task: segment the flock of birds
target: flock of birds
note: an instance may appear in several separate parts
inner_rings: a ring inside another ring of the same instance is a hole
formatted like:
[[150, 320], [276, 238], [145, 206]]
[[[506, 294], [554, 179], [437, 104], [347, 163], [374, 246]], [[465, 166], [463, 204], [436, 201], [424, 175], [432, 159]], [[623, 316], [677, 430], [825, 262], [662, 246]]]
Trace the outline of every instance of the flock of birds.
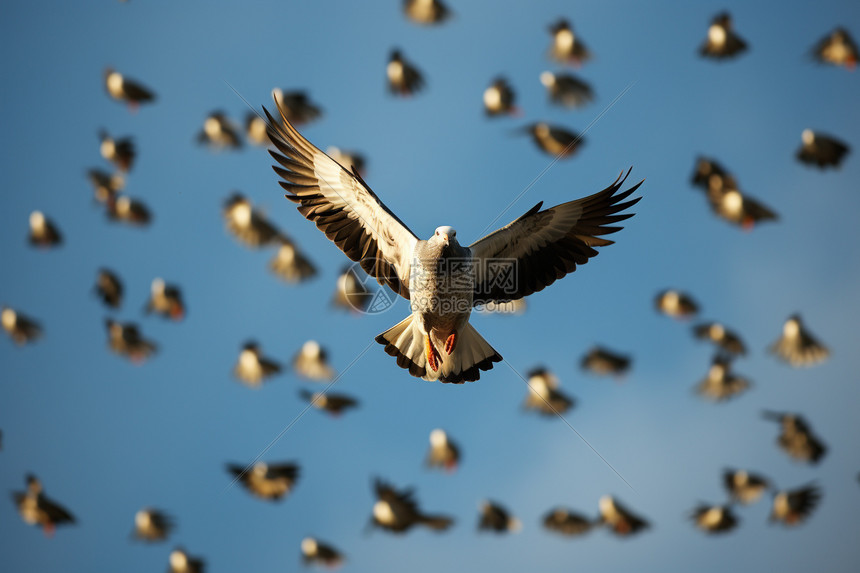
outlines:
[[[726, 503], [698, 505], [690, 514], [695, 526], [710, 534], [731, 531], [740, 523], [734, 508], [758, 502], [767, 491], [773, 491], [771, 519], [793, 527], [811, 516], [822, 498], [821, 489], [814, 482], [789, 489], [778, 489], [772, 480], [752, 471], [729, 469], [722, 476], [727, 496]], [[240, 193], [227, 198], [222, 209], [226, 228], [239, 242], [252, 249], [272, 246], [277, 250], [268, 267], [285, 282], [298, 283], [318, 274], [310, 256]], [[123, 194], [125, 178], [134, 166], [136, 151], [132, 137], [116, 138], [103, 131], [99, 133], [101, 154], [116, 170], [91, 169], [88, 174], [95, 196], [110, 220], [145, 227], [153, 217], [144, 203]], [[704, 191], [713, 213], [748, 230], [757, 222], [778, 219], [775, 211], [741, 192], [736, 178], [713, 158], [699, 158], [690, 183]], [[715, 346], [713, 363], [695, 390], [707, 400], [722, 401], [737, 397], [750, 387], [750, 381], [733, 372], [733, 361], [747, 353], [747, 346], [739, 335], [719, 322], [694, 323], [691, 334]], [[596, 516], [562, 507], [550, 509], [543, 520], [544, 528], [564, 536], [579, 536], [598, 526], [621, 536], [633, 535], [649, 527], [649, 521], [609, 495], [598, 500]], [[414, 492], [377, 480], [370, 522], [379, 527], [399, 534], [419, 525], [443, 532], [455, 523], [452, 517], [426, 513], [419, 507]], [[254, 495], [270, 502], [290, 495], [302, 471], [297, 463], [227, 464], [227, 474]], [[794, 460], [817, 465], [828, 449], [801, 414], [768, 411], [762, 415], [780, 425], [777, 445]], [[780, 335], [768, 349], [791, 367], [809, 367], [830, 357], [827, 348], [795, 314], [787, 319]], [[37, 476], [27, 475], [26, 490], [12, 495], [22, 520], [52, 534], [56, 526], [75, 523], [73, 513], [46, 495]], [[528, 373], [529, 392], [522, 407], [547, 416], [562, 416], [576, 401], [562, 390], [557, 377], [544, 367]], [[332, 304], [356, 312], [373, 312], [373, 305], [386, 300], [355, 265], [345, 267], [337, 282]], [[847, 144], [830, 135], [804, 130], [796, 157], [798, 161], [821, 168], [838, 167], [850, 151]], [[264, 355], [258, 342], [249, 339], [241, 346], [233, 373], [238, 381], [255, 388], [284, 369], [280, 361]], [[144, 336], [136, 324], [105, 321], [109, 349], [139, 364], [156, 352], [158, 345]], [[728, 12], [715, 16], [699, 52], [704, 58], [727, 59], [743, 55], [748, 43], [735, 32]], [[594, 98], [590, 84], [568, 72], [544, 72], [539, 76], [553, 104], [571, 108], [586, 105]], [[577, 67], [587, 63], [593, 55], [565, 19], [552, 23], [549, 56], [558, 63]], [[423, 72], [399, 50], [392, 50], [386, 69], [389, 91], [396, 96], [413, 96], [427, 83]], [[858, 48], [847, 31], [839, 27], [816, 44], [811, 52], [820, 63], [852, 69], [858, 61]], [[557, 158], [574, 155], [583, 137], [560, 126], [539, 122], [525, 128], [540, 149]], [[172, 321], [182, 321], [187, 311], [180, 286], [155, 278], [144, 310]], [[207, 116], [196, 140], [217, 149], [239, 149], [243, 144], [243, 130], [218, 110]], [[324, 347], [310, 339], [295, 353], [292, 370], [309, 380], [329, 382], [337, 378]], [[109, 68], [103, 77], [108, 96], [136, 108], [156, 101], [154, 90]], [[143, 508], [133, 518], [133, 536], [152, 543], [169, 539], [176, 521], [163, 509]], [[623, 377], [632, 367], [632, 358], [604, 347], [594, 347], [582, 358], [581, 367], [595, 375]], [[273, 93], [284, 122], [301, 125], [319, 118], [323, 112], [304, 92]], [[426, 465], [454, 473], [461, 457], [461, 447], [440, 428], [431, 433]], [[487, 116], [519, 115], [515, 92], [504, 77], [495, 78], [482, 96]], [[43, 330], [38, 321], [11, 307], [2, 307], [2, 327], [19, 346], [37, 341]], [[478, 529], [499, 533], [516, 532], [523, 523], [500, 503], [488, 500], [481, 505]], [[441, 0], [405, 0], [403, 13], [415, 23], [429, 26], [443, 24], [452, 12]], [[681, 321], [696, 317], [700, 307], [690, 295], [673, 289], [659, 293], [654, 303], [658, 311]], [[64, 242], [59, 225], [37, 210], [31, 213], [29, 242], [38, 248], [56, 248]], [[359, 404], [349, 395], [300, 389], [301, 399], [337, 417]], [[332, 567], [343, 563], [344, 554], [331, 544], [307, 536], [299, 545], [304, 561]], [[93, 288], [108, 309], [118, 309], [124, 302], [123, 282], [115, 272], [101, 268]], [[244, 138], [253, 145], [268, 146], [274, 129], [265, 118], [251, 111], [245, 123]], [[169, 556], [170, 572], [203, 572], [204, 560], [177, 548]], [[360, 177], [366, 160], [358, 153], [329, 148], [327, 154]], [[502, 310], [523, 312], [521, 299]]]

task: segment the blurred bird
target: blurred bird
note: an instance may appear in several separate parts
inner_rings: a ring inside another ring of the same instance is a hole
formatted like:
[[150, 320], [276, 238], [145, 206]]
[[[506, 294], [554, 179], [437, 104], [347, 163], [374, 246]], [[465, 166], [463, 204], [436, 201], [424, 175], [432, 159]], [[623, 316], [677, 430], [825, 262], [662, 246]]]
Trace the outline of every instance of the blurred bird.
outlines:
[[777, 220], [778, 216], [774, 211], [758, 201], [742, 193], [738, 188], [735, 179], [729, 176], [712, 174], [709, 179], [707, 196], [712, 210], [719, 216], [729, 222], [740, 226], [746, 230], [751, 230], [759, 221]]
[[47, 248], [58, 246], [63, 242], [62, 236], [57, 227], [51, 220], [47, 219], [41, 211], [34, 211], [30, 214], [29, 221], [30, 230], [28, 238], [31, 245]]
[[453, 523], [453, 519], [445, 516], [435, 515], [430, 515], [422, 513], [413, 497], [414, 491], [410, 488], [399, 491], [377, 478], [374, 485], [377, 500], [373, 506], [371, 523], [394, 533], [403, 533], [416, 525], [423, 525], [435, 531], [443, 531], [449, 528]]
[[108, 94], [113, 98], [119, 101], [127, 102], [131, 110], [135, 111], [140, 104], [154, 101], [155, 95], [152, 91], [136, 81], [126, 78], [118, 72], [111, 68], [107, 68], [104, 73], [105, 84]]
[[109, 199], [113, 198], [124, 188], [125, 182], [121, 174], [111, 174], [99, 169], [94, 168], [87, 171], [87, 175], [94, 189], [94, 196], [97, 201], [101, 203], [107, 203]]
[[223, 214], [228, 230], [244, 245], [255, 248], [281, 240], [283, 236], [265, 217], [262, 213], [254, 209], [250, 201], [238, 192], [234, 192], [224, 203]]
[[566, 536], [578, 536], [586, 533], [590, 531], [594, 525], [593, 521], [581, 514], [573, 512], [565, 508], [559, 507], [551, 510], [546, 514], [543, 520], [543, 524], [546, 529], [553, 531]]
[[808, 367], [826, 360], [830, 354], [829, 349], [817, 340], [805, 327], [798, 314], [794, 314], [784, 323], [782, 336], [771, 345], [768, 350], [793, 367]]
[[818, 463], [827, 451], [827, 447], [818, 437], [814, 435], [810, 426], [803, 417], [798, 414], [782, 413], [766, 411], [762, 414], [765, 419], [779, 422], [781, 426], [781, 432], [777, 439], [778, 446], [792, 458], [814, 465]]
[[447, 434], [444, 430], [438, 428], [431, 431], [429, 439], [430, 446], [426, 460], [426, 466], [442, 468], [451, 473], [457, 469], [460, 461], [461, 456], [459, 446], [449, 438]]
[[361, 271], [354, 264], [346, 267], [337, 280], [335, 293], [332, 302], [334, 306], [359, 313], [365, 312], [372, 301], [374, 297], [374, 292], [368, 289], [364, 282], [358, 275], [359, 271], [363, 275], [365, 274]]
[[262, 356], [258, 344], [253, 341], [248, 341], [244, 345], [234, 368], [234, 375], [243, 382], [252, 387], [259, 387], [262, 381], [269, 377], [279, 373], [282, 367], [276, 362]]
[[322, 110], [319, 106], [312, 102], [305, 92], [301, 91], [297, 91], [285, 92], [278, 88], [274, 88], [272, 92], [273, 97], [282, 115], [291, 123], [295, 125], [303, 125], [319, 118], [322, 114]]
[[239, 130], [227, 117], [223, 111], [217, 110], [212, 112], [205, 118], [202, 130], [198, 133], [197, 140], [199, 144], [209, 146], [212, 150], [229, 149], [236, 150], [242, 148], [242, 142], [240, 137]]
[[596, 375], [613, 375], [617, 377], [621, 377], [629, 371], [632, 361], [630, 357], [615, 353], [603, 347], [595, 346], [581, 359], [581, 368]]
[[270, 141], [267, 134], [267, 129], [266, 120], [254, 111], [250, 111], [246, 114], [245, 129], [245, 134], [248, 141], [254, 145], [263, 146], [269, 145]]
[[842, 27], [837, 27], [828, 35], [823, 38], [813, 47], [812, 52], [813, 57], [820, 63], [829, 64], [836, 66], [843, 66], [853, 71], [860, 57], [860, 50], [848, 31]]
[[3, 306], [0, 312], [0, 321], [4, 330], [8, 333], [11, 338], [16, 344], [21, 345], [34, 341], [42, 336], [42, 327], [34, 320], [21, 314], [9, 307]]
[[344, 557], [342, 553], [332, 546], [311, 537], [305, 537], [301, 542], [301, 546], [302, 560], [305, 565], [318, 564], [326, 567], [332, 569], [339, 567], [344, 561]]
[[124, 196], [112, 197], [107, 200], [107, 215], [110, 220], [122, 222], [135, 226], [145, 227], [151, 222], [152, 216], [150, 210], [141, 201]]
[[592, 55], [583, 42], [574, 33], [571, 26], [567, 20], [562, 18], [548, 28], [552, 36], [552, 43], [550, 49], [550, 56], [561, 63], [579, 66], [591, 59]]
[[100, 269], [97, 278], [96, 284], [94, 288], [95, 292], [105, 305], [116, 310], [121, 305], [124, 289], [122, 282], [116, 274], [107, 269]]
[[483, 93], [483, 101], [485, 114], [490, 117], [505, 115], [519, 115], [519, 110], [515, 105], [515, 93], [508, 83], [506, 79], [502, 77], [497, 77], [492, 83]]
[[155, 278], [151, 284], [151, 288], [150, 297], [144, 310], [148, 314], [153, 312], [174, 321], [181, 321], [184, 317], [186, 313], [186, 308], [182, 298], [181, 292], [178, 286], [166, 283], [162, 278]]
[[318, 409], [323, 410], [335, 417], [339, 416], [345, 411], [358, 406], [357, 400], [346, 395], [326, 392], [310, 392], [302, 388], [299, 392], [300, 397]]
[[734, 332], [725, 328], [720, 322], [704, 322], [693, 326], [693, 335], [698, 339], [709, 341], [716, 345], [719, 350], [734, 356], [746, 354], [746, 346], [738, 335]]
[[174, 526], [173, 519], [165, 513], [159, 510], [151, 508], [143, 508], [136, 513], [134, 521], [135, 525], [132, 534], [134, 538], [150, 542], [162, 541], [167, 539]]
[[514, 533], [519, 532], [522, 527], [521, 521], [513, 516], [502, 506], [489, 500], [481, 501], [480, 507], [480, 516], [478, 524], [478, 532], [486, 530], [496, 533]]
[[108, 334], [108, 344], [110, 349], [118, 355], [127, 357], [133, 362], [138, 364], [142, 363], [153, 354], [157, 351], [157, 347], [154, 342], [144, 339], [135, 324], [129, 323], [124, 324], [108, 319], [105, 322]]
[[587, 104], [593, 100], [594, 96], [593, 91], [590, 85], [584, 81], [570, 74], [560, 73], [555, 74], [549, 71], [545, 71], [540, 74], [540, 82], [546, 87], [551, 102], [562, 107], [569, 108], [578, 108]]
[[292, 491], [301, 471], [298, 465], [290, 462], [275, 464], [269, 464], [262, 462], [256, 462], [247, 472], [245, 466], [234, 464], [227, 464], [227, 470], [250, 492], [254, 495], [265, 500], [276, 501], [281, 499]]
[[280, 247], [269, 263], [269, 269], [279, 277], [290, 283], [300, 283], [317, 275], [317, 269], [308, 257], [298, 250], [297, 246], [288, 238], [280, 236]]
[[544, 415], [549, 416], [561, 415], [574, 406], [575, 400], [566, 395], [558, 388], [559, 382], [556, 376], [544, 368], [536, 368], [528, 373], [527, 380], [529, 392], [523, 405], [525, 409], [535, 410]]
[[580, 134], [576, 134], [564, 128], [542, 122], [527, 125], [523, 130], [530, 133], [534, 142], [541, 150], [550, 155], [560, 158], [566, 158], [571, 156], [578, 151], [580, 147], [584, 144], [584, 137]]
[[632, 535], [649, 526], [648, 522], [635, 514], [622, 505], [611, 496], [607, 496], [600, 497], [599, 504], [601, 522], [609, 527], [616, 534], [620, 536], [625, 536]]
[[26, 475], [27, 492], [13, 492], [12, 497], [20, 515], [24, 522], [30, 525], [36, 525], [42, 528], [46, 536], [52, 536], [57, 525], [71, 524], [76, 522], [75, 518], [67, 509], [45, 496], [41, 482], [32, 474]]
[[718, 355], [714, 359], [706, 377], [700, 381], [696, 388], [698, 393], [705, 398], [715, 401], [724, 401], [734, 397], [748, 390], [751, 384], [747, 379], [736, 375], [731, 372], [731, 359]]
[[321, 347], [319, 343], [313, 340], [310, 340], [305, 342], [299, 352], [294, 356], [292, 364], [297, 374], [305, 378], [316, 381], [329, 381], [333, 380], [336, 374], [335, 370], [328, 364], [328, 353]]
[[136, 156], [136, 152], [132, 138], [128, 137], [116, 139], [112, 138], [105, 130], [99, 130], [100, 146], [100, 152], [103, 158], [115, 165], [118, 169], [124, 172], [130, 171]]
[[169, 573], [204, 573], [205, 569], [205, 561], [198, 557], [193, 557], [187, 554], [181, 547], [178, 547], [169, 554]]
[[326, 150], [326, 154], [339, 163], [342, 167], [348, 171], [356, 171], [363, 176], [365, 172], [366, 164], [366, 160], [363, 155], [353, 151], [344, 150], [330, 145]]
[[822, 169], [832, 166], [838, 168], [850, 149], [847, 144], [831, 136], [805, 128], [802, 133], [802, 144], [795, 155], [800, 162], [810, 165], [814, 165]]
[[699, 311], [699, 306], [690, 296], [685, 293], [671, 289], [662, 291], [658, 294], [655, 300], [655, 305], [658, 311], [666, 315], [674, 318], [683, 320], [688, 319], [696, 315]]
[[403, 9], [405, 14], [412, 22], [423, 25], [430, 25], [439, 24], [445, 21], [451, 17], [451, 13], [448, 7], [440, 0], [403, 0]]
[[814, 483], [792, 490], [785, 490], [777, 492], [774, 496], [770, 522], [779, 521], [788, 526], [794, 526], [799, 525], [806, 520], [817, 507], [820, 502], [822, 495], [821, 491]]
[[728, 12], [723, 12], [714, 17], [708, 31], [706, 40], [701, 47], [699, 51], [702, 56], [717, 59], [731, 58], [747, 50], [747, 43], [742, 39], [732, 30], [732, 19]]
[[754, 503], [760, 499], [764, 492], [770, 488], [769, 481], [761, 475], [750, 473], [744, 470], [726, 469], [723, 474], [723, 483], [730, 496], [731, 500], [747, 505]]
[[[365, 271], [411, 302], [411, 315], [375, 338], [389, 355], [396, 357], [398, 366], [423, 379], [454, 383], [478, 380], [481, 370], [488, 370], [502, 358], [468, 322], [473, 306], [522, 298], [549, 285], [599, 253], [594, 247], [608, 246], [613, 242], [600, 236], [620, 230], [611, 224], [628, 219], [633, 213], [618, 213], [634, 205], [640, 198], [625, 201], [642, 183], [620, 192], [629, 171], [601, 192], [542, 211], [540, 202], [520, 218], [468, 247], [460, 246], [453, 228], [441, 225], [427, 241], [419, 240], [377, 197], [357, 174], [348, 172], [303, 137], [282, 117], [283, 125], [275, 127], [270, 114], [264, 109], [270, 121], [270, 137], [278, 150], [271, 155], [280, 165], [273, 166], [288, 199], [352, 260], [360, 262]], [[511, 282], [500, 283], [495, 277], [505, 269], [513, 273]], [[501, 259], [507, 260], [506, 269], [497, 268]], [[451, 259], [463, 263], [449, 265]]]
[[404, 96], [410, 96], [423, 89], [425, 82], [422, 74], [415, 65], [405, 59], [399, 49], [393, 49], [390, 54], [389, 61], [386, 68], [389, 92], [395, 95]]
[[700, 187], [706, 191], [709, 189], [710, 182], [712, 174], [722, 177], [730, 175], [726, 169], [715, 160], [699, 156], [696, 161], [696, 166], [691, 181], [691, 185]]
[[691, 517], [695, 525], [703, 531], [709, 534], [717, 534], [730, 532], [738, 526], [738, 520], [732, 511], [731, 506], [727, 505], [722, 506], [718, 505], [713, 506], [705, 504], [700, 504], [692, 512]]

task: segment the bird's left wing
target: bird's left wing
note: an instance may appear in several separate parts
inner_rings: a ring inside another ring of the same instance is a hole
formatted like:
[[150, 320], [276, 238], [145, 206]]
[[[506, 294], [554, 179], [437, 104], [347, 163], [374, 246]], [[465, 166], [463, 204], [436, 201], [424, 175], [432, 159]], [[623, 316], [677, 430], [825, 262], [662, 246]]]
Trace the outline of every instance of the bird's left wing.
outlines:
[[630, 171], [620, 175], [612, 185], [593, 195], [541, 211], [542, 202], [513, 222], [477, 241], [469, 247], [472, 252], [475, 277], [474, 305], [519, 299], [543, 289], [598, 254], [594, 247], [608, 246], [614, 242], [599, 236], [617, 232], [621, 227], [611, 225], [629, 218], [633, 213], [618, 214], [638, 202], [640, 198], [623, 201], [641, 185], [641, 181], [625, 191], [619, 192]]
[[286, 198], [298, 204], [298, 211], [312, 222], [352, 260], [359, 262], [366, 272], [405, 298], [409, 298], [409, 275], [413, 249], [418, 239], [378, 198], [355, 171], [350, 172], [308, 141], [294, 128], [281, 111], [281, 122], [277, 122], [264, 108], [268, 122], [268, 135], [278, 151], [270, 151], [271, 155], [281, 165], [272, 167], [283, 180], [278, 183], [288, 192]]

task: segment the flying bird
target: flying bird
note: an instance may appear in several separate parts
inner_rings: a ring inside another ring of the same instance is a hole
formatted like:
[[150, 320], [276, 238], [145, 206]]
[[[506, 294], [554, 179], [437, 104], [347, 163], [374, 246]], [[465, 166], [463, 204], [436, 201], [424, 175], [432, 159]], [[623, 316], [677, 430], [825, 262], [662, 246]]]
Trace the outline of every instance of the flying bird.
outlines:
[[111, 68], [107, 68], [104, 73], [105, 86], [108, 93], [113, 99], [128, 103], [130, 110], [135, 111], [140, 104], [155, 101], [155, 94], [148, 88], [136, 81], [125, 77], [115, 70]]
[[106, 213], [110, 220], [126, 223], [133, 226], [143, 227], [148, 226], [152, 219], [152, 215], [148, 207], [140, 201], [123, 195], [124, 196], [112, 197], [108, 198]]
[[14, 342], [19, 345], [23, 345], [27, 343], [32, 342], [41, 337], [43, 332], [40, 324], [33, 319], [23, 315], [11, 308], [3, 306], [0, 312], [0, 322], [3, 328]]
[[497, 77], [492, 83], [483, 93], [483, 101], [485, 113], [488, 117], [494, 117], [506, 115], [517, 115], [519, 111], [515, 104], [516, 95], [514, 91], [504, 77]]
[[373, 505], [371, 523], [384, 529], [396, 533], [404, 533], [416, 525], [423, 525], [434, 531], [445, 531], [453, 524], [453, 519], [439, 515], [431, 515], [423, 513], [414, 499], [414, 491], [410, 488], [400, 491], [376, 478], [374, 488], [377, 500]]
[[269, 269], [278, 277], [289, 283], [299, 283], [314, 277], [317, 273], [317, 269], [309, 258], [299, 250], [296, 244], [285, 236], [281, 236], [279, 248], [269, 263]]
[[780, 521], [786, 526], [794, 526], [799, 525], [805, 521], [817, 507], [820, 502], [822, 495], [821, 490], [814, 483], [792, 490], [781, 490], [774, 495], [770, 521]]
[[259, 387], [264, 380], [274, 375], [278, 374], [281, 370], [281, 365], [272, 360], [262, 356], [258, 344], [253, 341], [249, 341], [244, 344], [239, 356], [238, 360], [233, 370], [234, 374], [239, 380], [252, 387]]
[[353, 169], [364, 177], [367, 162], [363, 154], [353, 151], [344, 150], [334, 146], [329, 146], [326, 150], [326, 154], [337, 162], [348, 171], [352, 171]]
[[[386, 69], [386, 73], [388, 84], [389, 93], [400, 96], [410, 96], [423, 89], [425, 83], [423, 75], [417, 67], [412, 63], [405, 59], [399, 49], [395, 49], [391, 51]], [[289, 132], [289, 127], [284, 131]]]
[[52, 536], [57, 525], [72, 524], [76, 522], [75, 518], [66, 508], [50, 499], [44, 494], [41, 482], [34, 475], [30, 474], [26, 476], [27, 491], [23, 492], [12, 492], [12, 498], [24, 523], [38, 526], [42, 528], [46, 536]]
[[781, 432], [777, 439], [777, 445], [791, 457], [799, 461], [806, 462], [815, 466], [827, 452], [827, 447], [813, 432], [807, 421], [800, 414], [783, 413], [764, 411], [763, 417], [769, 420], [779, 422], [781, 426]]
[[302, 388], [299, 392], [300, 397], [314, 407], [327, 412], [335, 417], [339, 416], [348, 409], [356, 408], [359, 405], [357, 400], [344, 394], [333, 393], [329, 392], [310, 392]]
[[217, 110], [210, 113], [204, 121], [203, 127], [197, 136], [197, 142], [202, 145], [208, 145], [212, 150], [229, 149], [237, 150], [242, 148], [242, 143], [239, 130], [227, 117], [223, 111]]
[[627, 536], [635, 534], [641, 530], [649, 527], [649, 523], [644, 519], [638, 516], [624, 506], [612, 497], [607, 495], [600, 498], [599, 503], [599, 507], [601, 522], [609, 527], [616, 535], [623, 536]]
[[273, 97], [277, 104], [280, 114], [294, 125], [302, 125], [321, 118], [322, 113], [322, 109], [310, 99], [306, 92], [302, 91], [294, 91], [286, 92], [276, 87], [272, 92]]
[[430, 445], [426, 461], [428, 467], [442, 468], [448, 472], [454, 472], [458, 467], [460, 461], [461, 455], [459, 446], [449, 438], [447, 434], [444, 430], [438, 428], [431, 431], [429, 439]]
[[802, 163], [816, 166], [822, 169], [829, 167], [839, 167], [850, 150], [848, 144], [834, 137], [805, 128], [801, 134], [802, 144], [796, 153], [796, 158]]
[[701, 156], [696, 159], [696, 165], [691, 180], [691, 184], [706, 191], [709, 189], [709, 183], [712, 175], [716, 175], [721, 177], [726, 176], [730, 176], [729, 172], [718, 161]]
[[300, 350], [293, 358], [292, 365], [297, 374], [310, 380], [319, 381], [330, 381], [335, 378], [336, 372], [328, 363], [328, 353], [316, 340], [309, 340], [304, 343]]
[[698, 383], [696, 390], [701, 396], [714, 401], [724, 401], [734, 397], [748, 390], [751, 384], [748, 380], [731, 372], [731, 360], [718, 354], [714, 359], [705, 378]]
[[322, 542], [312, 537], [305, 537], [301, 542], [301, 546], [302, 560], [305, 565], [318, 564], [332, 569], [340, 566], [343, 562], [345, 558], [341, 552], [329, 544]]
[[599, 376], [610, 375], [618, 377], [623, 376], [630, 370], [632, 359], [628, 356], [616, 353], [604, 347], [595, 346], [582, 358], [580, 364], [582, 369]]
[[721, 59], [732, 58], [746, 51], [748, 47], [746, 42], [734, 32], [731, 16], [727, 12], [723, 12], [714, 17], [710, 26], [708, 29], [706, 41], [701, 46], [699, 51], [702, 56], [715, 59]]
[[256, 248], [282, 240], [283, 235], [273, 224], [268, 221], [263, 213], [254, 209], [250, 200], [235, 191], [224, 203], [223, 214], [227, 228], [240, 242], [249, 247]]
[[593, 90], [588, 83], [571, 74], [563, 73], [554, 73], [545, 71], [540, 74], [540, 83], [545, 86], [551, 102], [565, 108], [579, 108], [591, 102], [594, 98]]
[[97, 278], [94, 288], [95, 292], [105, 305], [113, 309], [117, 309], [121, 304], [124, 291], [123, 283], [115, 273], [107, 269], [100, 269]]
[[733, 356], [746, 355], [746, 346], [739, 335], [718, 322], [704, 322], [693, 326], [692, 330], [695, 338], [702, 340], [706, 340], [712, 343], [721, 351]]
[[129, 323], [122, 323], [107, 319], [105, 322], [108, 334], [108, 345], [111, 350], [118, 355], [126, 357], [136, 364], [140, 364], [157, 351], [157, 345], [153, 342], [143, 338], [135, 324]]
[[778, 219], [778, 215], [771, 209], [759, 201], [743, 193], [738, 189], [735, 179], [729, 176], [713, 174], [709, 177], [707, 197], [713, 211], [724, 220], [739, 226], [746, 230], [750, 230], [758, 223], [764, 221], [774, 221]]
[[264, 500], [277, 501], [282, 499], [293, 490], [300, 473], [300, 467], [296, 464], [291, 462], [272, 464], [258, 461], [249, 470], [245, 466], [236, 464], [227, 464], [227, 469], [250, 493]]
[[270, 143], [267, 132], [266, 120], [261, 117], [254, 111], [250, 111], [246, 114], [245, 129], [245, 134], [248, 141], [255, 145], [262, 146], [266, 146]]
[[440, 24], [449, 19], [452, 15], [450, 9], [440, 0], [403, 0], [403, 10], [408, 19], [417, 24], [424, 25], [433, 25]]
[[34, 211], [30, 214], [29, 221], [29, 225], [30, 229], [28, 238], [30, 245], [46, 248], [56, 247], [62, 244], [63, 240], [62, 235], [55, 224], [50, 220], [40, 211]]
[[595, 524], [594, 521], [583, 515], [562, 507], [558, 507], [549, 511], [545, 516], [543, 520], [544, 527], [548, 530], [570, 537], [582, 535], [589, 532]]
[[102, 157], [116, 166], [120, 171], [126, 172], [130, 171], [136, 156], [135, 146], [131, 137], [117, 138], [113, 138], [104, 130], [100, 130], [99, 134], [100, 142], [100, 153]]
[[699, 306], [691, 296], [687, 294], [673, 289], [670, 289], [659, 292], [655, 300], [655, 306], [658, 311], [666, 315], [677, 319], [684, 320], [688, 319], [696, 315], [699, 311]]
[[691, 513], [691, 518], [696, 526], [703, 531], [709, 534], [720, 534], [729, 532], [736, 528], [739, 520], [733, 512], [730, 505], [715, 505], [699, 504]]
[[169, 573], [204, 573], [205, 569], [205, 562], [202, 558], [190, 556], [184, 549], [178, 547], [169, 554]]
[[480, 507], [480, 515], [478, 525], [478, 531], [490, 531], [496, 533], [515, 533], [521, 530], [522, 524], [520, 520], [510, 514], [507, 509], [497, 503], [487, 500], [481, 502]]
[[813, 47], [812, 52], [814, 59], [821, 63], [833, 65], [839, 67], [844, 67], [851, 70], [855, 68], [860, 57], [860, 50], [848, 31], [842, 27], [838, 27], [829, 34], [823, 38]]
[[278, 150], [269, 152], [280, 165], [273, 166], [290, 201], [351, 259], [359, 262], [365, 271], [412, 303], [412, 315], [376, 338], [397, 361], [398, 365], [417, 377], [455, 383], [478, 380], [481, 370], [487, 370], [502, 358], [468, 322], [474, 304], [520, 299], [549, 285], [598, 254], [596, 248], [613, 244], [603, 236], [620, 230], [614, 224], [633, 216], [622, 212], [641, 198], [626, 200], [642, 183], [620, 192], [627, 175], [620, 176], [612, 185], [594, 195], [541, 211], [542, 202], [510, 224], [465, 248], [458, 243], [456, 230], [448, 226], [438, 227], [428, 240], [419, 240], [375, 195], [357, 173], [347, 171], [300, 135], [284, 116], [279, 126], [266, 110], [270, 126], [270, 137]]
[[167, 539], [174, 526], [174, 521], [169, 515], [162, 511], [152, 508], [143, 508], [135, 514], [132, 536], [136, 539], [152, 542], [163, 541]]
[[565, 64], [570, 64], [578, 67], [592, 58], [591, 53], [579, 37], [575, 35], [571, 26], [566, 19], [561, 18], [549, 27], [549, 31], [552, 36], [552, 43], [550, 49], [550, 56], [554, 59]]
[[546, 416], [559, 416], [574, 406], [575, 400], [564, 393], [560, 390], [558, 378], [552, 373], [544, 368], [535, 368], [527, 374], [527, 384], [529, 388], [529, 392], [523, 405], [524, 409], [534, 410]]
[[172, 284], [168, 284], [161, 278], [155, 278], [151, 284], [150, 297], [145, 308], [145, 313], [155, 313], [174, 321], [180, 321], [185, 317], [186, 309], [181, 292], [178, 286]]
[[[562, 127], [542, 122], [537, 122], [524, 127], [523, 130], [531, 135], [534, 142], [540, 150], [557, 158], [567, 158], [575, 154], [584, 143], [583, 135], [574, 133]], [[617, 180], [613, 185], [620, 185]], [[624, 181], [619, 177], [620, 182]]]
[[742, 470], [726, 469], [723, 474], [723, 483], [730, 496], [731, 500], [747, 505], [757, 502], [761, 497], [770, 487], [769, 481], [761, 475]]
[[123, 176], [119, 173], [109, 173], [100, 169], [94, 168], [87, 171], [87, 176], [93, 187], [94, 193], [94, 198], [101, 203], [107, 203], [109, 199], [116, 197], [117, 194], [123, 190], [125, 183]]
[[782, 336], [769, 346], [769, 351], [793, 367], [808, 367], [824, 361], [830, 356], [829, 349], [807, 330], [799, 315], [794, 314], [784, 323]]
[[337, 280], [335, 293], [332, 300], [332, 304], [336, 307], [352, 311], [358, 313], [364, 313], [369, 307], [376, 294], [365, 285], [365, 281], [358, 277], [358, 273], [365, 274], [362, 270], [354, 265], [350, 265], [345, 268]]

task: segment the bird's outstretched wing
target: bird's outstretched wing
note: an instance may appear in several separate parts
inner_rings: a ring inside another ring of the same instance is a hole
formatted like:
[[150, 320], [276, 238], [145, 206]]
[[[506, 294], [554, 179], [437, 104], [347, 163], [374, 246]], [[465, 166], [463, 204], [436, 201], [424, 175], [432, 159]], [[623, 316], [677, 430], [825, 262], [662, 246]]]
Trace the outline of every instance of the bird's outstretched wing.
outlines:
[[641, 185], [641, 181], [625, 191], [619, 192], [630, 171], [621, 174], [612, 185], [593, 195], [540, 211], [542, 202], [513, 222], [477, 241], [469, 247], [472, 251], [475, 280], [474, 305], [518, 299], [539, 291], [566, 275], [599, 253], [594, 247], [608, 246], [614, 242], [599, 236], [617, 232], [622, 227], [610, 225], [632, 217], [632, 213], [618, 213], [637, 203], [640, 198], [623, 201]]
[[278, 183], [288, 192], [286, 198], [298, 204], [298, 211], [312, 222], [352, 260], [359, 262], [366, 272], [405, 298], [409, 299], [409, 275], [413, 249], [418, 239], [378, 198], [355, 171], [350, 172], [304, 138], [281, 112], [281, 122], [276, 121], [264, 108], [268, 122], [268, 134], [277, 151], [270, 150], [271, 155], [281, 165], [272, 167], [283, 180]]

